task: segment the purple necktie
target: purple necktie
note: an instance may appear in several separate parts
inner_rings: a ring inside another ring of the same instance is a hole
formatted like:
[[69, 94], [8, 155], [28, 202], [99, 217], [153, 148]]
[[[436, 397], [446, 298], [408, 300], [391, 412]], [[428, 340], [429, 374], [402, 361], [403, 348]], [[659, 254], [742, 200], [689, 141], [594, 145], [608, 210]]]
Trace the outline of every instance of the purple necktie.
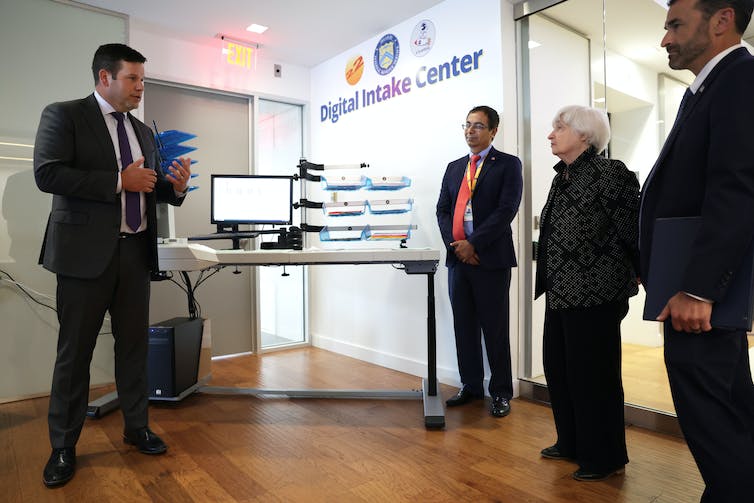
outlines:
[[[117, 133], [120, 153], [121, 155], [121, 164], [123, 170], [134, 162], [133, 160], [130, 146], [124, 124], [125, 114], [113, 111], [112, 115], [117, 119]], [[138, 192], [126, 191], [125, 202], [126, 223], [130, 229], [136, 232], [140, 226], [141, 221], [140, 197]]]

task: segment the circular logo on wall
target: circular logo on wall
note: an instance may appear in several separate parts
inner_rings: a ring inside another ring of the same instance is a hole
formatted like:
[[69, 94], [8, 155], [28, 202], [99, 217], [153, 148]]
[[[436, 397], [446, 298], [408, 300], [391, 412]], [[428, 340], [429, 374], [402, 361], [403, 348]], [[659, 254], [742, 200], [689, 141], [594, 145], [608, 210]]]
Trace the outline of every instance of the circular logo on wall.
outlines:
[[347, 61], [345, 69], [345, 76], [346, 80], [350, 85], [354, 85], [358, 83], [363, 75], [364, 67], [364, 60], [361, 55], [357, 55], [352, 57]]
[[400, 49], [398, 39], [392, 34], [387, 34], [381, 38], [376, 47], [374, 53], [374, 66], [378, 74], [385, 75], [391, 72], [397, 63], [400, 53]]
[[413, 29], [411, 37], [411, 50], [414, 55], [418, 57], [421, 57], [427, 54], [433, 47], [436, 33], [434, 24], [429, 20], [422, 20]]

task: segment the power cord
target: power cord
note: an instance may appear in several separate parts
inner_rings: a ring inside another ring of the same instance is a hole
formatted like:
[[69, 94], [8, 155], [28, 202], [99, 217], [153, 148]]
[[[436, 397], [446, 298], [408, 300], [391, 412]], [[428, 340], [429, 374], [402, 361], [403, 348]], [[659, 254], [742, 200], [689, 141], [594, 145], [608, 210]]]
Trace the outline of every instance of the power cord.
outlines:
[[174, 278], [171, 273], [168, 279], [186, 293], [188, 310], [190, 319], [195, 319], [201, 317], [201, 306], [196, 297], [196, 291], [205, 281], [219, 272], [224, 266], [217, 266], [212, 268], [212, 272], [207, 275], [205, 270], [202, 270], [196, 280], [193, 284], [188, 272], [184, 271], [180, 271], [180, 281]]
[[[208, 274], [204, 270], [200, 272], [196, 281], [193, 285], [189, 274], [185, 271], [181, 271], [180, 275], [183, 283], [177, 281], [170, 272], [166, 278], [175, 284], [187, 294], [188, 309], [190, 318], [193, 319], [201, 317], [201, 306], [196, 297], [196, 291], [205, 281], [219, 272], [225, 266], [218, 266], [213, 268], [212, 272]], [[41, 301], [37, 297], [55, 302], [55, 298], [37, 291], [18, 281], [7, 271], [0, 269], [0, 275], [4, 275], [7, 278], [0, 277], [0, 284], [4, 282], [12, 285], [23, 293], [24, 296], [36, 304], [57, 313], [56, 307]], [[104, 321], [110, 324], [110, 317], [105, 315]], [[110, 334], [113, 332], [108, 331], [104, 331], [99, 334]]]
[[41, 306], [51, 310], [57, 314], [57, 309], [53, 306], [47, 304], [38, 300], [34, 295], [54, 301], [54, 298], [42, 293], [38, 292], [27, 286], [17, 281], [6, 271], [0, 269], [0, 274], [6, 275], [8, 279], [0, 278], [0, 280], [13, 285], [21, 291], [28, 299]]

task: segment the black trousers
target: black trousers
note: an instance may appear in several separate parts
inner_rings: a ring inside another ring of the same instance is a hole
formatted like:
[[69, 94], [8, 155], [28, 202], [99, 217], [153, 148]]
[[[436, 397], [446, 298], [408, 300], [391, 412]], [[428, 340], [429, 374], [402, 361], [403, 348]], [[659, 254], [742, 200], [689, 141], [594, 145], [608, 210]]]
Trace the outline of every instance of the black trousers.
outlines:
[[746, 335], [743, 331], [714, 329], [710, 332], [697, 334], [674, 331], [669, 321], [664, 324], [665, 347], [664, 352], [672, 395], [680, 426], [706, 485], [702, 502], [735, 502], [754, 501], [754, 385], [752, 381]]
[[509, 291], [511, 275], [511, 268], [487, 269], [462, 263], [458, 263], [448, 268], [449, 294], [453, 313], [457, 356], [461, 381], [475, 392], [481, 394], [483, 390], [484, 371], [481, 338], [483, 333], [491, 375], [488, 389], [491, 395], [499, 395], [507, 399], [512, 398], [513, 392], [509, 332]]
[[59, 329], [57, 352], [51, 391], [48, 418], [50, 440], [53, 448], [75, 447], [85, 420], [89, 395], [90, 365], [97, 338], [106, 312], [110, 313], [114, 341], [116, 385], [126, 430], [147, 426], [148, 388], [146, 369], [148, 342], [148, 320], [150, 285], [149, 259], [150, 251], [148, 233], [142, 233], [134, 237], [122, 238], [110, 263], [102, 275], [94, 279], [84, 279], [57, 275], [57, 302]]
[[545, 314], [543, 347], [544, 367], [557, 434], [556, 444], [561, 451], [578, 462], [582, 469], [597, 472], [608, 472], [624, 466], [628, 461], [625, 439], [624, 416], [624, 397], [621, 374], [621, 343], [620, 324], [628, 310], [628, 300], [624, 299], [595, 307], [571, 309], [546, 309]]

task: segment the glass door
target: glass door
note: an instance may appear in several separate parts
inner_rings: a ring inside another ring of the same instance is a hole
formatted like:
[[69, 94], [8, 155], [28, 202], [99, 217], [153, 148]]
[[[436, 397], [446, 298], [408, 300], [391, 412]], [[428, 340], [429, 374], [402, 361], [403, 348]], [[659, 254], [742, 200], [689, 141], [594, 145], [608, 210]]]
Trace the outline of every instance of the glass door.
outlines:
[[[660, 48], [666, 12], [663, 2], [652, 0], [568, 0], [547, 2], [524, 2], [517, 9], [521, 65], [522, 155], [525, 173], [524, 219], [523, 238], [533, 246], [524, 247], [522, 266], [526, 284], [525, 334], [522, 379], [546, 385], [542, 365], [542, 338], [544, 297], [532, 302], [536, 265], [535, 254], [539, 217], [555, 173], [551, 168], [559, 161], [551, 152], [546, 138], [552, 127], [552, 119], [560, 107], [573, 104], [592, 106], [606, 111], [610, 120], [612, 136], [606, 155], [624, 162], [642, 183], [651, 169], [675, 115], [683, 90], [694, 77], [689, 73], [669, 70], [664, 49]], [[662, 356], [662, 337], [660, 323], [642, 321], [644, 296], [642, 292], [631, 300], [629, 313], [622, 324], [623, 380], [627, 403], [668, 413], [674, 413]], [[528, 16], [535, 3], [538, 7], [551, 6]]]
[[[257, 294], [259, 301], [259, 349], [266, 350], [306, 343], [306, 287], [307, 268], [302, 266], [294, 267], [259, 267]], [[302, 106], [262, 99], [258, 99], [258, 107], [256, 133], [256, 174], [291, 175], [297, 173], [297, 166], [303, 155], [303, 113]], [[294, 182], [294, 202], [303, 197], [299, 182]], [[294, 225], [300, 225], [300, 214], [294, 211]], [[271, 236], [261, 235], [264, 240], [277, 239]]]

